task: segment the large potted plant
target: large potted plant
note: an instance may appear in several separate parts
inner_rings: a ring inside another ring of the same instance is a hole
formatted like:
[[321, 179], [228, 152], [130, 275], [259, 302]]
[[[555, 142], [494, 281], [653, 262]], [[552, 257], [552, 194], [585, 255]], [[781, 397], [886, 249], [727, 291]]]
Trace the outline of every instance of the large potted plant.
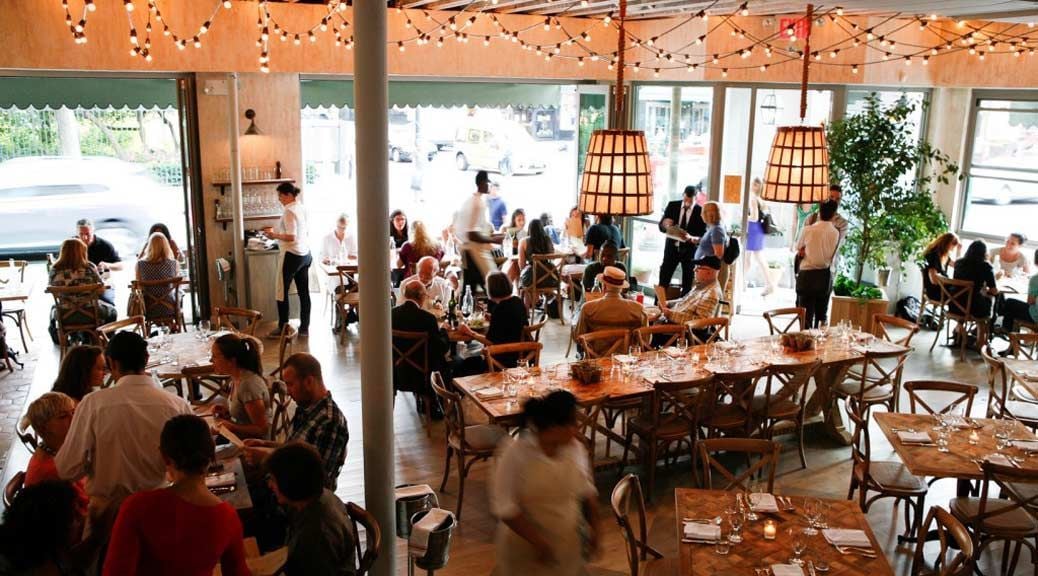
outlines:
[[883, 105], [874, 93], [866, 97], [864, 109], [857, 114], [832, 123], [827, 130], [831, 179], [844, 189], [839, 213], [849, 220], [849, 229], [841, 251], [841, 271], [848, 271], [850, 277], [836, 278], [841, 290], [834, 292], [832, 322], [848, 319], [870, 330], [873, 308], [884, 311], [887, 305], [882, 290], [862, 290], [862, 276], [867, 266], [879, 271], [914, 261], [929, 240], [948, 229], [945, 218], [933, 201], [934, 185], [949, 183], [958, 171], [958, 166], [947, 156], [924, 139], [917, 139], [908, 120], [916, 106], [903, 97], [891, 105]]

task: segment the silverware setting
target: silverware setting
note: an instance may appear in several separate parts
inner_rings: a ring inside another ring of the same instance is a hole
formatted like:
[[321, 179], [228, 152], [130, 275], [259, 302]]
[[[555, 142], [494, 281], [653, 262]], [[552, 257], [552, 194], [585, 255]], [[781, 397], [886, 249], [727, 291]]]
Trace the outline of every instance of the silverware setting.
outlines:
[[877, 556], [876, 552], [870, 548], [866, 548], [843, 546], [833, 544], [837, 551], [844, 555], [858, 555], [870, 558], [876, 558]]
[[893, 432], [904, 432], [913, 433], [917, 431], [913, 428], [905, 428], [893, 427], [889, 429]]
[[795, 512], [796, 508], [791, 499], [792, 498], [787, 497], [777, 496], [779, 508], [783, 511]]

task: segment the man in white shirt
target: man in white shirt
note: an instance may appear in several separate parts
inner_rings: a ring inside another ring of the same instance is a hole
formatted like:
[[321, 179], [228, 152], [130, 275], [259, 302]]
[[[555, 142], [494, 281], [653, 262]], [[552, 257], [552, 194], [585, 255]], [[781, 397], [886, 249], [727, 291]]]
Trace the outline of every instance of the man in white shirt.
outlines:
[[826, 323], [829, 300], [832, 284], [832, 265], [840, 245], [840, 233], [832, 222], [838, 205], [831, 200], [820, 204], [818, 221], [804, 228], [797, 246], [797, 251], [801, 260], [800, 268], [796, 283], [797, 305], [806, 309], [805, 324], [806, 328], [812, 328]]
[[342, 212], [337, 220], [335, 229], [328, 233], [322, 241], [321, 258], [324, 264], [342, 264], [351, 258], [356, 258], [358, 251], [356, 238], [348, 228], [348, 215]]
[[137, 491], [154, 489], [164, 484], [166, 467], [158, 448], [161, 432], [165, 423], [176, 415], [193, 413], [185, 400], [160, 388], [152, 377], [144, 374], [148, 359], [147, 343], [138, 333], [120, 332], [112, 336], [104, 354], [116, 385], [87, 394], [77, 407], [66, 440], [55, 457], [56, 468], [63, 479], [73, 480], [83, 476], [87, 476], [87, 492], [91, 498], [91, 507], [99, 511]]
[[447, 307], [452, 289], [450, 282], [446, 279], [438, 275], [439, 269], [439, 262], [433, 257], [427, 256], [420, 259], [416, 266], [416, 274], [405, 279], [401, 282], [399, 299], [402, 300], [403, 287], [413, 281], [417, 280], [425, 287], [427, 296], [425, 302], [424, 309], [438, 315], [436, 303], [441, 311]]
[[[489, 178], [486, 171], [480, 170], [476, 175], [475, 180], [477, 191], [462, 204], [455, 216], [454, 229], [463, 258], [464, 276], [464, 284], [475, 287], [482, 285], [487, 274], [498, 269], [492, 255], [491, 246], [495, 241], [492, 227], [488, 219], [485, 198], [489, 191]], [[500, 236], [495, 240], [500, 243]]]

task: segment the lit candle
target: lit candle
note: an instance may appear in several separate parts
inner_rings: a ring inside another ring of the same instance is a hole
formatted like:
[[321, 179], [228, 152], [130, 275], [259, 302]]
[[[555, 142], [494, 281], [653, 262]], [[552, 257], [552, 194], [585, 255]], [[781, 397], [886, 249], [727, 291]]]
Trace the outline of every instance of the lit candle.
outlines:
[[777, 528], [773, 520], [766, 520], [763, 529], [764, 540], [775, 540]]
[[976, 430], [972, 430], [969, 434], [968, 439], [968, 443], [971, 445], [976, 445], [979, 440], [979, 436]]

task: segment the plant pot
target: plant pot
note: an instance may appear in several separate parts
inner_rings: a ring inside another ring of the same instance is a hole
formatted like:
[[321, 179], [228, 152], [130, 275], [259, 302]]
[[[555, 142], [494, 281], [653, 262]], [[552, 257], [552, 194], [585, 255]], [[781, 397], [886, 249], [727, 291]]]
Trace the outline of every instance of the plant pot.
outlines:
[[832, 305], [829, 321], [832, 326], [843, 320], [848, 320], [852, 325], [857, 326], [864, 332], [874, 333], [873, 318], [875, 314], [887, 314], [889, 303], [885, 296], [879, 299], [867, 300], [846, 296], [835, 296], [831, 297]]
[[881, 268], [876, 271], [877, 286], [881, 288], [885, 288], [888, 286], [891, 272], [891, 269], [887, 268]]

